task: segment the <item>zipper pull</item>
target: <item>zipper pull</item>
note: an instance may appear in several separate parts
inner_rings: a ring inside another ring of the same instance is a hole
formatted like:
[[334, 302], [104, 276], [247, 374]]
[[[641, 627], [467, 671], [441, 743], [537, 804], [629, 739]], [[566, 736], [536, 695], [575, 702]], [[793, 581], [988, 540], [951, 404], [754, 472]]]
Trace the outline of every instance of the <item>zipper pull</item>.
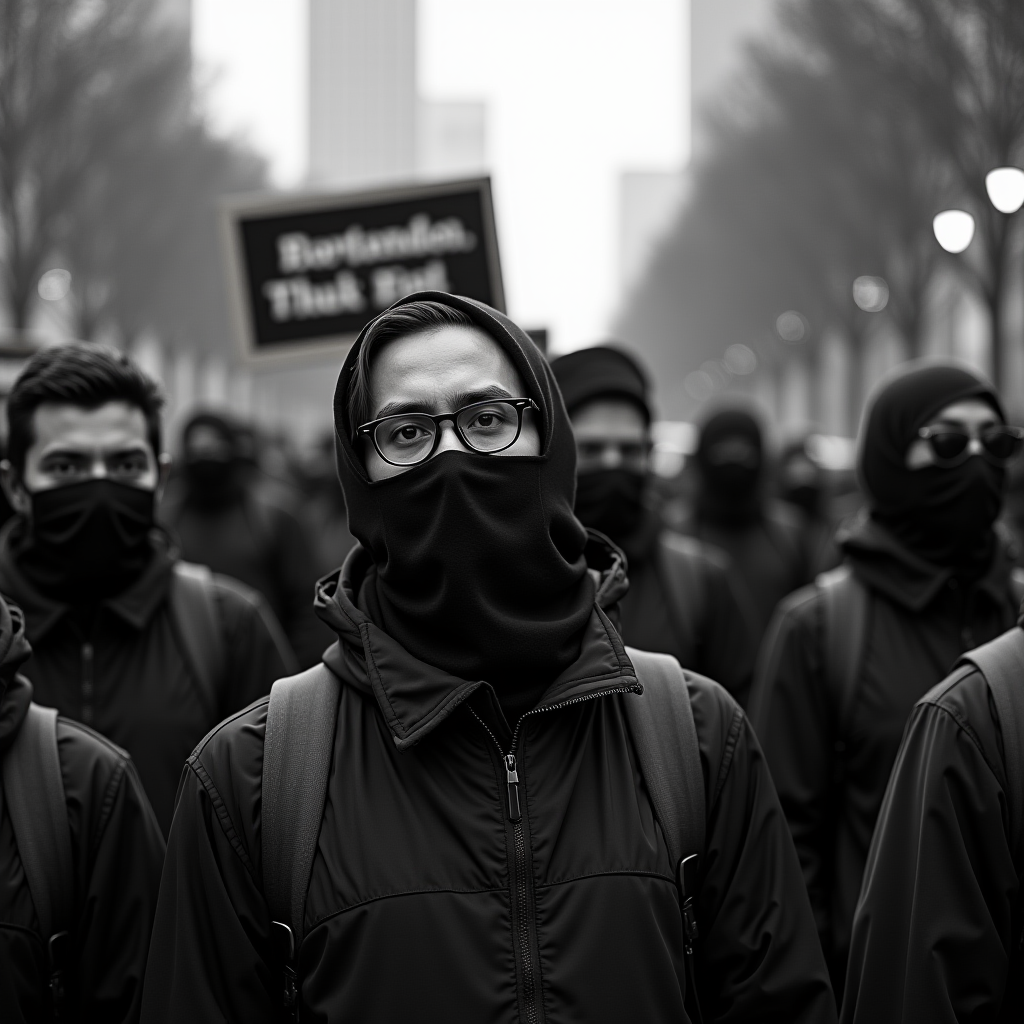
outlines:
[[510, 822], [518, 822], [521, 818], [521, 814], [519, 798], [519, 782], [516, 767], [516, 759], [513, 754], [509, 754], [504, 757], [506, 767], [508, 792], [508, 814]]

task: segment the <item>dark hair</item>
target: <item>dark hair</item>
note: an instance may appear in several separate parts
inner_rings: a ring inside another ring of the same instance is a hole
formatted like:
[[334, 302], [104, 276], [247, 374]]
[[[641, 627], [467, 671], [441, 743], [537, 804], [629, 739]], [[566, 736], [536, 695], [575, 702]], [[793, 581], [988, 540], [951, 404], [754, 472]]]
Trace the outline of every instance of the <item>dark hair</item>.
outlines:
[[34, 440], [33, 417], [37, 408], [45, 403], [68, 404], [91, 410], [113, 401], [124, 401], [139, 408], [146, 418], [147, 436], [156, 456], [161, 452], [161, 411], [165, 402], [158, 384], [145, 374], [131, 358], [118, 351], [98, 345], [78, 343], [44, 349], [32, 357], [15, 382], [8, 399], [8, 457], [17, 475], [23, 473], [26, 454]]
[[347, 398], [349, 432], [370, 419], [370, 372], [373, 359], [383, 345], [398, 338], [414, 334], [434, 331], [451, 326], [477, 328], [476, 324], [468, 315], [457, 309], [432, 300], [423, 300], [409, 303], [384, 312], [373, 321], [366, 330], [350, 380]]

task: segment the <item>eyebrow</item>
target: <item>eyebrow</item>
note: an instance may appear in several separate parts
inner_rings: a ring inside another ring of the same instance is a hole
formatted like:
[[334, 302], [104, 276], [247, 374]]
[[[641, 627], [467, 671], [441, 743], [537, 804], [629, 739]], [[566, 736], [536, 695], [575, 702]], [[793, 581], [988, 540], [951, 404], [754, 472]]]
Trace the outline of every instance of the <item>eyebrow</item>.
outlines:
[[[53, 458], [76, 459], [93, 459], [93, 451], [67, 447], [56, 447], [45, 452], [41, 456], [41, 462]], [[120, 457], [128, 455], [144, 455], [148, 460], [149, 450], [143, 442], [137, 441], [105, 453], [104, 458]]]
[[[517, 397], [498, 385], [489, 385], [484, 387], [468, 391], [457, 391], [445, 393], [445, 402], [447, 411], [455, 411], [475, 402], [491, 399], [509, 399]], [[414, 401], [385, 403], [372, 419], [377, 420], [390, 416], [411, 413], [424, 413], [428, 414], [432, 412], [427, 403]]]

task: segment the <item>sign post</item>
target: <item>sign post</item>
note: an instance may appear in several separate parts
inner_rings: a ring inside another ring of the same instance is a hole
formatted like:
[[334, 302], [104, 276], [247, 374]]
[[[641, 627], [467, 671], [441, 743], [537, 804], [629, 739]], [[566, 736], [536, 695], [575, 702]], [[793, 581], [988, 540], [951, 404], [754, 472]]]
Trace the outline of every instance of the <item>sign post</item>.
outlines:
[[323, 354], [348, 346], [371, 319], [408, 293], [425, 289], [448, 291], [477, 299], [504, 311], [504, 300], [489, 178], [331, 195], [237, 197], [224, 201], [222, 223], [229, 267], [236, 332], [244, 359], [255, 364], [291, 361], [302, 355]]

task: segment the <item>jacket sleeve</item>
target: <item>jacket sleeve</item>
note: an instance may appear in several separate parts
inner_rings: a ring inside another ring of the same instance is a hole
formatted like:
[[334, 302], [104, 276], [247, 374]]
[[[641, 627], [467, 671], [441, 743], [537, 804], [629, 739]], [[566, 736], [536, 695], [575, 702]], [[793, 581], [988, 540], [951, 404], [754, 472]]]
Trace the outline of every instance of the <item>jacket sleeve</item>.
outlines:
[[[81, 1019], [109, 1022], [136, 1022], [139, 1018], [144, 973], [164, 853], [164, 839], [131, 761], [121, 756], [103, 792], [90, 801], [69, 805], [69, 815], [86, 818], [79, 832], [78, 889], [83, 894], [78, 929], [77, 987]], [[92, 758], [92, 779], [104, 772], [101, 758]]]
[[[795, 850], [758, 742], [743, 712], [710, 684], [690, 691], [707, 787], [707, 826], [705, 852], [696, 909], [700, 936], [696, 948], [698, 985], [704, 1022], [827, 1022], [836, 1021], [836, 1007]], [[727, 701], [728, 713], [722, 714], [721, 705]]]
[[273, 1024], [277, 1016], [269, 947], [269, 915], [254, 876], [256, 870], [228, 819], [228, 832], [222, 827], [220, 816], [227, 813], [204, 768], [192, 757], [182, 776], [160, 889], [142, 1000], [142, 1021], [146, 1024], [178, 1024], [185, 1021], [224, 1021], [233, 1024]]
[[723, 553], [720, 557], [708, 557], [705, 568], [706, 590], [707, 598], [701, 631], [700, 672], [721, 683], [741, 706], [746, 708], [753, 677], [757, 648], [755, 616], [748, 599], [736, 583]]
[[224, 613], [227, 654], [227, 683], [220, 710], [221, 717], [227, 717], [269, 693], [273, 681], [297, 672], [297, 664], [288, 641], [270, 606], [260, 593], [219, 575], [218, 580], [222, 608]]
[[766, 636], [751, 696], [751, 719], [763, 749], [800, 861], [821, 942], [827, 956], [831, 950], [830, 897], [834, 867], [833, 848], [834, 820], [832, 813], [835, 765], [834, 716], [823, 679], [820, 657], [818, 601], [815, 588], [807, 588], [784, 600]]
[[[1005, 997], [1010, 958], [1021, 956], [1013, 941], [1012, 911], [1017, 902], [1019, 887], [1004, 817], [1005, 802], [1001, 751], [982, 750], [977, 734], [955, 710], [926, 700], [916, 707], [909, 720], [878, 819], [855, 918], [842, 1019], [847, 1022], [948, 1022], [1004, 1019], [997, 1012]], [[973, 674], [981, 705], [970, 718], [993, 735], [998, 728], [987, 706], [987, 687], [979, 675]]]

